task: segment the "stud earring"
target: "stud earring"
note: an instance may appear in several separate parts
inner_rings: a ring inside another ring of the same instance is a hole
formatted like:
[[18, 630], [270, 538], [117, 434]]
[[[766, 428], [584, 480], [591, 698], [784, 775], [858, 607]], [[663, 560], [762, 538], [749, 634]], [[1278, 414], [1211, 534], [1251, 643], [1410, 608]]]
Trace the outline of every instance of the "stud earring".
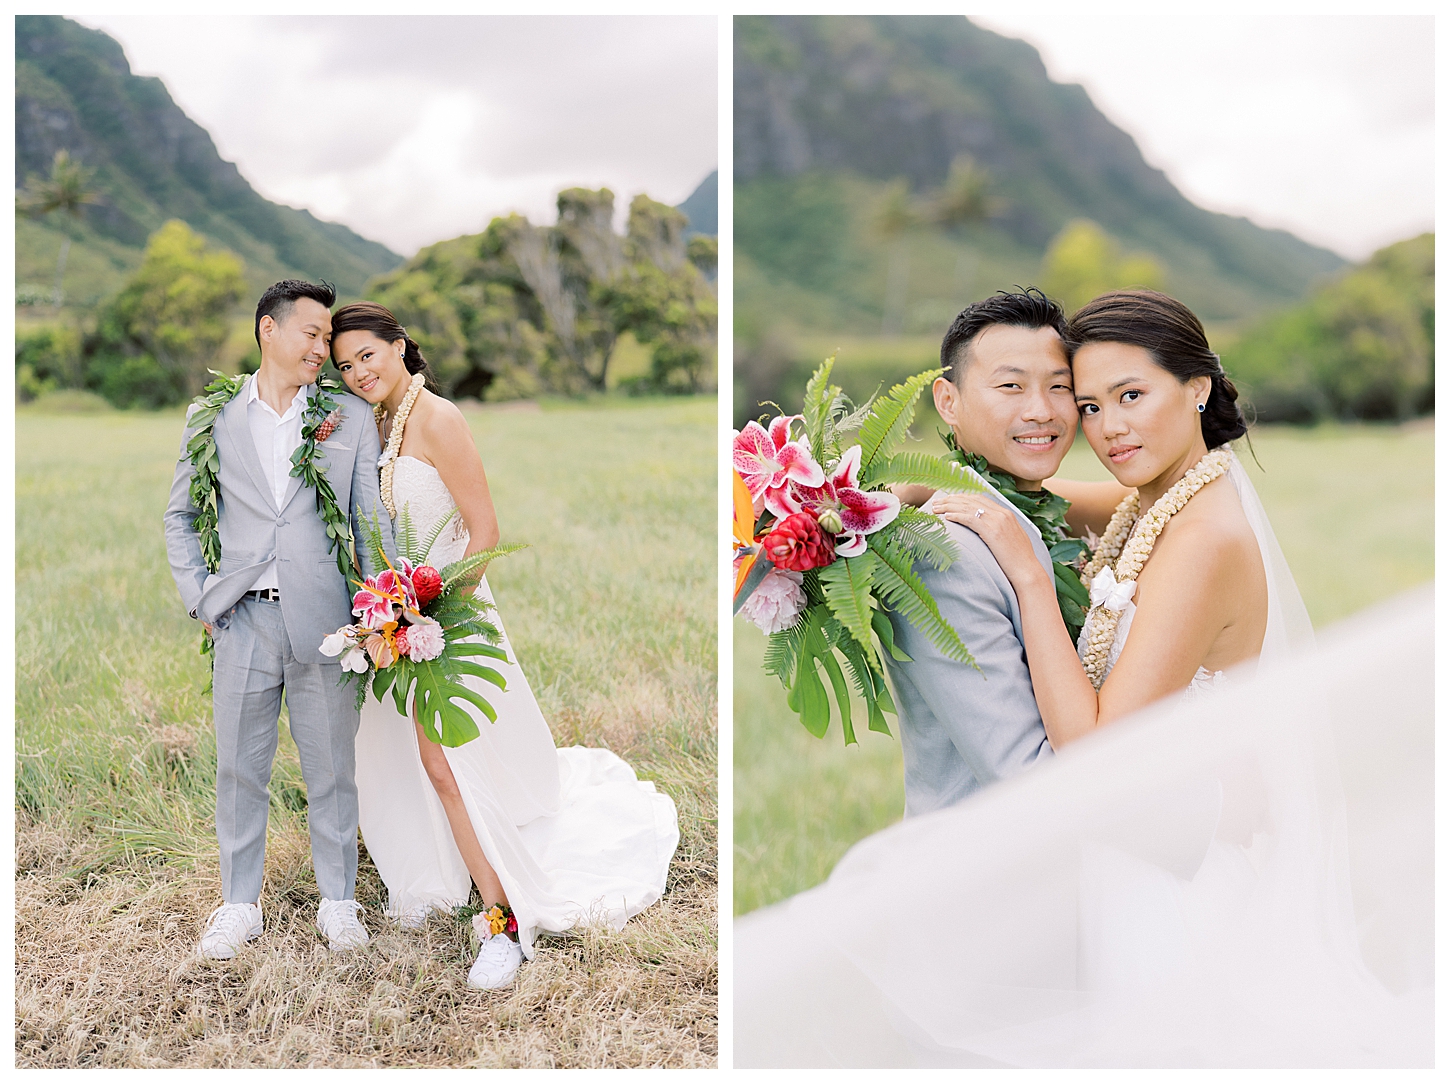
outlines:
[[1197, 411], [1201, 414], [1205, 412], [1206, 408], [1206, 404], [1202, 403], [1197, 403]]

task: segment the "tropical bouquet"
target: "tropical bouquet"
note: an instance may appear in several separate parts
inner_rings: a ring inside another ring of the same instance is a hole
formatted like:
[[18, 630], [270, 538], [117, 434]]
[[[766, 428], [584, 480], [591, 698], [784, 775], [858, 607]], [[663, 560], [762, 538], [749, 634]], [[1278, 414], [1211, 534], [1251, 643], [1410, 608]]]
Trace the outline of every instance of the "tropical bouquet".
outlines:
[[354, 583], [359, 589], [353, 597], [353, 614], [360, 619], [325, 637], [320, 649], [325, 656], [340, 657], [344, 678], [357, 680], [358, 707], [365, 701], [369, 686], [379, 703], [390, 690], [399, 713], [406, 717], [411, 692], [417, 717], [429, 741], [455, 748], [480, 735], [472, 716], [455, 700], [472, 704], [492, 722], [497, 712], [483, 696], [461, 680], [468, 675], [505, 689], [505, 678], [498, 670], [472, 660], [482, 658], [508, 662], [499, 628], [487, 619], [492, 606], [486, 599], [473, 597], [473, 584], [490, 561], [525, 548], [522, 544], [505, 544], [457, 561], [440, 570], [425, 563], [429, 550], [458, 513], [456, 508], [420, 540], [406, 506], [399, 513], [395, 538], [398, 559], [396, 567], [387, 557], [377, 521], [363, 527], [367, 543], [385, 570]]
[[946, 657], [973, 667], [977, 664], [914, 571], [918, 561], [944, 570], [958, 554], [939, 518], [902, 504], [887, 488], [896, 483], [917, 483], [948, 491], [985, 492], [986, 486], [962, 466], [922, 451], [896, 451], [911, 426], [920, 394], [943, 370], [925, 370], [857, 408], [830, 379], [834, 356], [815, 371], [806, 386], [802, 413], [748, 424], [733, 435], [735, 612], [769, 634], [763, 666], [788, 689], [787, 702], [813, 736], [824, 737], [831, 718], [829, 682], [847, 745], [856, 741], [846, 674], [866, 705], [869, 730], [890, 734], [884, 715], [896, 711], [884, 677], [883, 649], [899, 661], [911, 661], [895, 644], [889, 613], [894, 611], [917, 627]]

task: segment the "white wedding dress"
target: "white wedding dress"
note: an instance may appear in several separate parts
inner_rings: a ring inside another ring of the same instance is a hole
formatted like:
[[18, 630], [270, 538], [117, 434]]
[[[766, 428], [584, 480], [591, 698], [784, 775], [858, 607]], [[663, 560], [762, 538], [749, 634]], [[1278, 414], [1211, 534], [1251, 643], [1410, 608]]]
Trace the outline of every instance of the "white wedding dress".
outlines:
[[[670, 861], [679, 839], [675, 806], [669, 796], [638, 780], [630, 766], [609, 750], [579, 747], [558, 748], [505, 635], [509, 663], [489, 662], [506, 677], [506, 692], [479, 682], [478, 688], [498, 713], [493, 723], [470, 706], [480, 737], [445, 752], [480, 844], [509, 896], [525, 957], [532, 958], [536, 931], [563, 931], [581, 923], [601, 922], [616, 928], [663, 896]], [[360, 827], [366, 847], [388, 890], [388, 914], [415, 918], [430, 908], [446, 909], [468, 902], [471, 883], [442, 806], [419, 757], [414, 723], [397, 713], [390, 694], [381, 704], [370, 695], [362, 710], [356, 745]], [[416, 458], [398, 457], [393, 480], [396, 507], [407, 507], [413, 524], [424, 533], [457, 507], [435, 468]], [[458, 529], [446, 529], [430, 550], [428, 563], [440, 569], [463, 556], [469, 540], [458, 519]], [[485, 579], [478, 590], [494, 601]], [[490, 617], [503, 630], [497, 612]]]
[[735, 921], [734, 1064], [738, 1067], [1350, 1067], [1433, 1066], [1433, 602], [1425, 589], [1353, 619], [1312, 645], [1302, 604], [1249, 479], [1237, 461], [1229, 472], [1260, 542], [1270, 589], [1270, 613], [1261, 659], [1221, 676], [1199, 673], [1196, 695], [1172, 698], [1068, 747], [1051, 760], [950, 808], [905, 821], [856, 844], [823, 885]]

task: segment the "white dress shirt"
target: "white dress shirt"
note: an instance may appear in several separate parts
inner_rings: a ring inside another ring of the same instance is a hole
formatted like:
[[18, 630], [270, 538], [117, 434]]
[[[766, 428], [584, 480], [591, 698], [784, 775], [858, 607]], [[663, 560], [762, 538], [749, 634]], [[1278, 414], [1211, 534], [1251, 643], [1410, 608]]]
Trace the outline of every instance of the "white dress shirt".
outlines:
[[[302, 443], [302, 416], [307, 406], [307, 386], [300, 387], [286, 412], [280, 416], [259, 394], [256, 373], [248, 378], [246, 405], [248, 421], [255, 447], [264, 473], [271, 483], [273, 502], [280, 514], [283, 499], [289, 484], [292, 466], [291, 456]], [[262, 590], [279, 586], [275, 560], [267, 565], [253, 585], [253, 589]]]

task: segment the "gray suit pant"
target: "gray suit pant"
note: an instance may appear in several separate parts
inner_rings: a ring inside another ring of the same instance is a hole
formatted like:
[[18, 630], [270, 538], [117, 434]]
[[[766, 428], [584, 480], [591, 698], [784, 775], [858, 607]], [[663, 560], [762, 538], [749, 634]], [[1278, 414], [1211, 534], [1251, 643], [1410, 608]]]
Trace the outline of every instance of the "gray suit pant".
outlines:
[[337, 900], [353, 898], [358, 858], [358, 802], [355, 775], [355, 741], [359, 723], [353, 684], [340, 684], [339, 664], [303, 664], [294, 658], [279, 603], [245, 598], [216, 626], [213, 698], [218, 762], [216, 820], [224, 898], [228, 903], [257, 902], [263, 883], [270, 778], [278, 740], [278, 722], [285, 688], [292, 737], [297, 747], [308, 798], [308, 821], [315, 879], [322, 898]]

